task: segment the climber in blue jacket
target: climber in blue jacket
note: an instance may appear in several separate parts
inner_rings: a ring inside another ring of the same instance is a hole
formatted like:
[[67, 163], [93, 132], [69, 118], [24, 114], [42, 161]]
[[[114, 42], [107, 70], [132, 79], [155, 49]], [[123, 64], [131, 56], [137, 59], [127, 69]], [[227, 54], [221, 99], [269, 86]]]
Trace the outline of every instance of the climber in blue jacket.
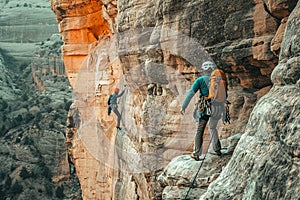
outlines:
[[[215, 67], [215, 66], [211, 61], [207, 61], [202, 64], [201, 70], [202, 69], [204, 73], [204, 75], [196, 79], [188, 92], [184, 101], [181, 108], [181, 114], [184, 115], [185, 111], [185, 110], [190, 102], [194, 95], [199, 91], [199, 98], [203, 97], [207, 97], [209, 94], [209, 79], [211, 74]], [[198, 161], [198, 160], [202, 160], [204, 159], [204, 155], [200, 155], [202, 154], [203, 134], [207, 123], [209, 119], [209, 115], [204, 112], [203, 113], [195, 112], [194, 113], [194, 118], [198, 121], [198, 125], [194, 140], [194, 148], [191, 157]], [[213, 145], [215, 148], [218, 155], [220, 155], [220, 150], [221, 148], [220, 143], [218, 138], [218, 136], [216, 141], [214, 136], [215, 135], [211, 135], [214, 139], [212, 141]]]
[[[114, 93], [109, 96], [108, 105], [112, 111], [116, 114], [117, 118], [117, 127], [115, 128], [120, 129], [121, 129], [120, 127], [121, 115], [119, 111], [118, 112], [118, 108], [117, 99], [123, 95], [125, 91], [125, 89], [120, 93], [119, 94], [120, 89], [119, 88], [115, 88]], [[126, 87], [126, 86], [127, 85], [123, 86]]]

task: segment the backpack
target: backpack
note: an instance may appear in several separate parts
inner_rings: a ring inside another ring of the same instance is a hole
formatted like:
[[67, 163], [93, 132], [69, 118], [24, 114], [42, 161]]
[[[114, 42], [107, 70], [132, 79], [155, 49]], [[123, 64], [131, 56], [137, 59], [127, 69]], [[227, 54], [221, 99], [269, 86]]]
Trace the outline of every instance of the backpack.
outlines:
[[110, 103], [112, 96], [113, 95], [110, 95], [108, 101], [107, 105], [108, 103], [108, 115], [110, 115], [112, 110], [111, 106], [109, 105], [112, 103]]
[[209, 94], [208, 99], [211, 99], [211, 102], [217, 102], [221, 103], [226, 101], [227, 97], [227, 81], [226, 83], [227, 78], [225, 74], [222, 70], [218, 69], [215, 69], [211, 74], [210, 79], [209, 90]]

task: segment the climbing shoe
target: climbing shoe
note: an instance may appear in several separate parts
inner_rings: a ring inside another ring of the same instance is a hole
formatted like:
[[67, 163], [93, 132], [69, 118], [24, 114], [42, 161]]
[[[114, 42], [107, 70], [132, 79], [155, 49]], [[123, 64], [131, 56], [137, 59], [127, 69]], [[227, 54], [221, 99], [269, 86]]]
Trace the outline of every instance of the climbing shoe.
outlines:
[[199, 161], [199, 156], [196, 155], [192, 153], [191, 156], [191, 157], [197, 161]]
[[219, 149], [217, 152], [216, 150], [216, 154], [221, 157], [222, 155], [221, 151]]
[[197, 161], [204, 160], [204, 155], [199, 156], [201, 157], [198, 156], [193, 153], [192, 152], [191, 157]]
[[119, 127], [115, 127], [119, 130], [121, 130], [121, 128]]

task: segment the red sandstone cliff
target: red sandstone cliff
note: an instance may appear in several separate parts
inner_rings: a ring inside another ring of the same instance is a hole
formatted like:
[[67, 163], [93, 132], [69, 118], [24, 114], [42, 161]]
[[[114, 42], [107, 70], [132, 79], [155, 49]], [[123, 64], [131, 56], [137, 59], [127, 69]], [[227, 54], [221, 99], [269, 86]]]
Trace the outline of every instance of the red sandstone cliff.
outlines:
[[[98, 0], [80, 1], [52, 0], [51, 5], [57, 16], [60, 31], [64, 39], [63, 55], [69, 79], [74, 90], [75, 101], [74, 108], [69, 119], [77, 115], [78, 123], [71, 123], [67, 140], [68, 150], [74, 162], [81, 185], [84, 199], [119, 199], [122, 195], [124, 199], [142, 199], [161, 198], [162, 188], [156, 182], [156, 178], [171, 159], [190, 150], [195, 125], [188, 116], [182, 118], [178, 112], [185, 94], [192, 82], [198, 75], [198, 66], [205, 60], [211, 57], [219, 67], [226, 71], [229, 79], [231, 110], [233, 124], [227, 127], [219, 127], [223, 138], [244, 132], [251, 112], [257, 100], [269, 90], [272, 84], [270, 77], [272, 71], [278, 63], [280, 48], [288, 17], [296, 4], [289, 1], [206, 1], [127, 1], [102, 1]], [[123, 119], [124, 130], [117, 133], [114, 128], [114, 118], [106, 114], [108, 96], [116, 86], [122, 87], [125, 83], [129, 87], [120, 103]], [[154, 82], [157, 86], [159, 93], [149, 94], [148, 87]]]

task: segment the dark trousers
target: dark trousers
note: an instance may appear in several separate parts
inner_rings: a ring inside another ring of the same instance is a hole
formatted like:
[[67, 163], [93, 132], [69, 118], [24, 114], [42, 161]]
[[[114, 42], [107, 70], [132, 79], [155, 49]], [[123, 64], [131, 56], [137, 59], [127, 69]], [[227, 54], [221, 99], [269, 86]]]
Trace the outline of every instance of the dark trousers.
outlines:
[[207, 123], [209, 119], [209, 116], [205, 115], [199, 119], [197, 130], [197, 131], [194, 138], [194, 152], [193, 150], [194, 155], [199, 156], [201, 156], [202, 152], [203, 138], [204, 131]]

